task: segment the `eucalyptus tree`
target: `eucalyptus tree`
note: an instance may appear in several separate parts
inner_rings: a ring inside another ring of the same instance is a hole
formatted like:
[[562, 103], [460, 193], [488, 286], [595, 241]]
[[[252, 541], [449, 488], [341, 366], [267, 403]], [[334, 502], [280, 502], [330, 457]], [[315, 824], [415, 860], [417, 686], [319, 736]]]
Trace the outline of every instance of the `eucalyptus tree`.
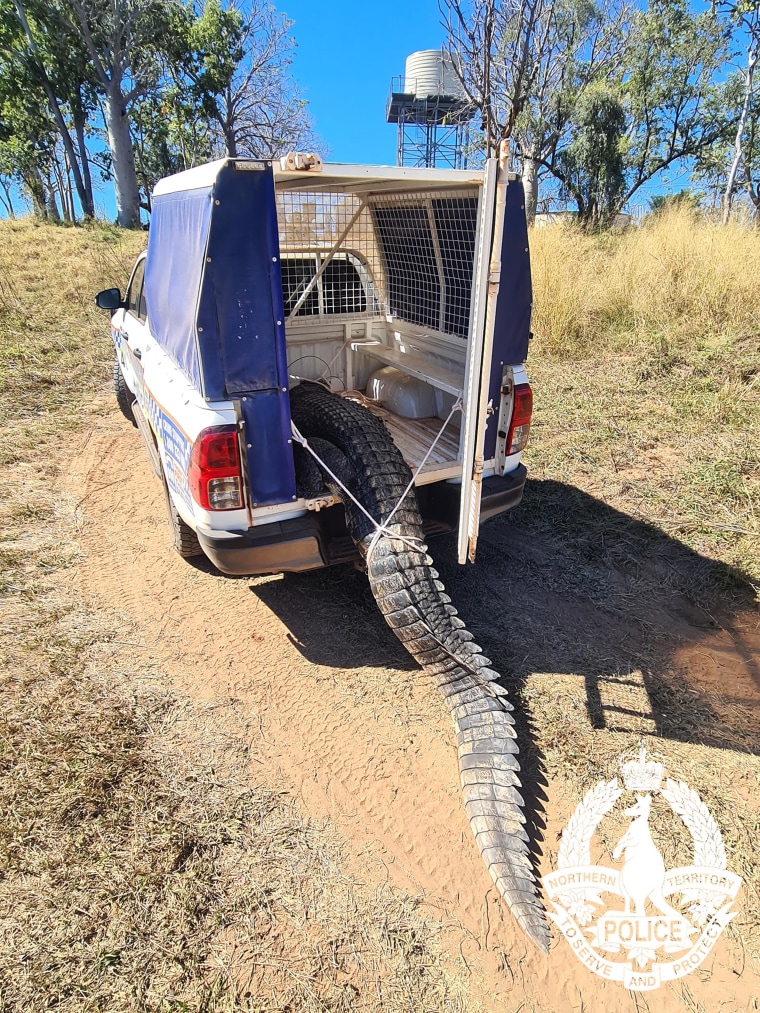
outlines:
[[160, 178], [182, 171], [219, 156], [222, 152], [217, 132], [201, 108], [189, 96], [186, 87], [171, 83], [133, 102], [131, 120], [132, 134], [138, 182], [141, 194], [141, 205], [146, 211], [151, 212], [151, 193]]
[[191, 82], [190, 94], [219, 132], [224, 151], [228, 156], [274, 157], [293, 147], [308, 147], [315, 143], [307, 108], [289, 74], [295, 43], [290, 35], [291, 23], [268, 3], [255, 0], [227, 4], [219, 0], [207, 0], [189, 27], [188, 50], [191, 57], [181, 65], [181, 75]]
[[175, 56], [184, 34], [188, 13], [180, 4], [164, 0], [59, 0], [58, 22], [63, 29], [80, 35], [91, 65], [97, 88], [101, 95], [116, 198], [118, 225], [131, 228], [139, 223], [140, 197], [130, 125], [130, 108], [137, 98], [157, 88], [163, 72], [162, 59]]
[[[565, 194], [572, 194], [581, 208], [597, 205], [591, 191], [583, 197], [578, 187], [597, 178], [597, 170], [590, 163], [581, 171], [581, 162], [594, 151], [586, 118], [588, 109], [602, 102], [599, 113], [619, 124], [619, 153], [623, 160], [624, 187], [615, 187], [617, 211], [647, 182], [674, 162], [695, 157], [726, 134], [726, 119], [721, 110], [722, 87], [714, 83], [726, 56], [726, 38], [720, 22], [709, 12], [700, 15], [691, 10], [688, 0], [652, 0], [644, 10], [623, 0], [440, 0], [450, 47], [470, 101], [481, 111], [485, 150], [493, 153], [502, 137], [513, 136], [522, 159], [528, 216], [535, 210], [538, 170], [555, 178]], [[587, 90], [595, 92], [587, 104], [582, 101]], [[625, 112], [622, 121], [614, 108], [618, 103]]]
[[4, 181], [5, 198], [3, 202], [8, 210], [12, 213], [11, 189], [12, 185], [20, 185], [29, 196], [34, 213], [39, 217], [47, 217], [48, 199], [45, 189], [44, 173], [50, 162], [51, 153], [55, 143], [56, 129], [44, 95], [35, 89], [26, 65], [5, 44], [7, 37], [0, 20], [0, 51], [4, 55], [0, 65], [0, 174]]
[[574, 116], [575, 129], [570, 143], [557, 155], [557, 171], [561, 173], [564, 191], [577, 205], [579, 222], [585, 227], [599, 228], [611, 224], [617, 214], [626, 185], [623, 137], [625, 124], [625, 111], [620, 96], [614, 88], [598, 83], [585, 90], [578, 101]]
[[[602, 91], [595, 91], [593, 104], [602, 135], [597, 144], [592, 143], [593, 119], [589, 120], [589, 105], [579, 101], [570, 123], [569, 142], [557, 148], [547, 167], [559, 181], [564, 193], [576, 202], [582, 222], [599, 225], [613, 219], [643, 186], [673, 165], [694, 164], [724, 141], [732, 123], [725, 113], [725, 99], [728, 83], [717, 83], [727, 55], [727, 40], [724, 26], [711, 12], [695, 13], [687, 0], [651, 0], [646, 11], [637, 12], [632, 23], [626, 63], [617, 75], [613, 75]], [[610, 124], [617, 123], [617, 153], [610, 130]], [[606, 204], [602, 212], [594, 209], [602, 196]]]
[[620, 76], [626, 64], [628, 51], [632, 41], [633, 6], [624, 0], [563, 0], [549, 4], [534, 53], [536, 71], [532, 88], [515, 123], [514, 134], [517, 150], [521, 160], [526, 197], [526, 212], [532, 222], [537, 207], [539, 172], [547, 173], [548, 167], [556, 163], [558, 154], [572, 144], [588, 105], [584, 105], [584, 97], [589, 90], [596, 92], [593, 104], [601, 102], [606, 113], [612, 108], [602, 100], [608, 93], [597, 88]]
[[447, 36], [447, 45], [452, 57], [452, 64], [458, 75], [471, 106], [478, 112], [485, 156], [497, 155], [502, 140], [511, 137], [516, 120], [533, 90], [537, 73], [535, 50], [542, 47], [546, 17], [552, 6], [552, 0], [440, 0], [439, 6]]
[[727, 175], [723, 200], [723, 224], [729, 221], [737, 177], [743, 168], [744, 183], [750, 198], [760, 216], [760, 184], [757, 178], [753, 178], [753, 171], [760, 175], [760, 161], [758, 157], [760, 144], [758, 114], [759, 104], [757, 78], [757, 65], [760, 58], [760, 2], [756, 0], [714, 0], [712, 7], [719, 10], [727, 16], [732, 36], [741, 39], [746, 48], [746, 65], [741, 74], [741, 103], [734, 136], [732, 157]]
[[625, 142], [626, 185], [622, 198], [623, 203], [628, 202], [640, 188], [674, 164], [692, 162], [724, 139], [731, 127], [732, 118], [725, 113], [726, 83], [719, 80], [728, 55], [728, 42], [724, 24], [710, 11], [696, 13], [688, 0], [650, 0], [647, 10], [638, 14], [627, 68], [620, 82], [620, 89], [626, 112]]
[[760, 96], [754, 93], [746, 123], [743, 141], [743, 173], [744, 185], [755, 211], [755, 221], [760, 227]]
[[448, 39], [447, 44], [471, 104], [480, 111], [484, 151], [495, 154], [502, 138], [513, 137], [522, 165], [528, 219], [532, 222], [537, 205], [539, 172], [551, 165], [566, 139], [574, 111], [585, 89], [619, 71], [624, 62], [634, 7], [623, 0], [443, 0], [440, 4]]
[[[35, 133], [39, 128], [39, 115], [35, 112], [36, 123], [27, 122], [23, 109], [30, 115], [33, 107], [39, 111], [40, 101], [47, 107], [48, 117], [58, 132], [84, 215], [90, 217], [95, 214], [85, 135], [87, 119], [93, 107], [93, 83], [86, 54], [77, 34], [67, 35], [59, 30], [60, 9], [48, 0], [0, 0], [0, 49], [5, 99], [16, 113], [10, 117], [16, 125], [18, 144], [24, 144], [25, 123], [33, 147]], [[40, 133], [41, 155], [49, 148], [47, 130]]]

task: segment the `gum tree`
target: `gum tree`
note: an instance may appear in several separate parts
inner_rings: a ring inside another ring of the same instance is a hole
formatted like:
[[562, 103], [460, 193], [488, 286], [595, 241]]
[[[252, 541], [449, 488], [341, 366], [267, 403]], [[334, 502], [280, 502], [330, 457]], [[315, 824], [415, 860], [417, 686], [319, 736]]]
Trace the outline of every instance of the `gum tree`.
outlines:
[[613, 222], [626, 186], [624, 152], [622, 139], [625, 123], [625, 110], [618, 94], [608, 87], [598, 84], [586, 90], [580, 99], [574, 116], [575, 134], [567, 147], [558, 157], [557, 171], [561, 173], [564, 189], [577, 205], [579, 222], [586, 228], [602, 228]]
[[723, 224], [729, 221], [737, 177], [742, 166], [745, 186], [758, 214], [760, 214], [760, 197], [758, 181], [753, 179], [753, 168], [757, 169], [759, 132], [756, 70], [760, 53], [760, 3], [756, 0], [740, 0], [733, 2], [718, 0], [712, 5], [727, 15], [734, 36], [742, 36], [746, 44], [746, 64], [742, 73], [741, 106], [737, 122], [733, 146], [733, 155], [727, 175], [723, 201]]
[[555, 161], [556, 155], [568, 141], [568, 132], [575, 108], [588, 87], [618, 72], [624, 62], [633, 9], [625, 0], [533, 0], [529, 2], [488, 0], [472, 3], [442, 0], [441, 6], [450, 48], [471, 102], [481, 113], [485, 151], [493, 153], [502, 137], [512, 136], [521, 161], [528, 219], [533, 221], [538, 200], [539, 173]]
[[37, 168], [39, 176], [48, 147], [46, 130], [36, 134], [39, 124], [25, 133], [25, 124], [30, 125], [30, 110], [41, 103], [47, 107], [47, 117], [59, 134], [66, 161], [72, 175], [83, 214], [87, 217], [93, 217], [94, 207], [85, 136], [87, 119], [93, 105], [93, 86], [86, 55], [77, 35], [69, 36], [55, 30], [60, 11], [45, 0], [0, 0], [0, 52], [2, 59], [3, 90], [6, 106], [6, 131], [10, 122], [15, 123], [16, 143], [34, 148], [35, 135], [40, 139], [40, 163]]
[[[616, 188], [618, 211], [646, 183], [674, 163], [695, 158], [724, 137], [728, 124], [722, 110], [723, 87], [714, 83], [727, 56], [725, 30], [713, 13], [695, 14], [687, 0], [651, 0], [645, 11], [619, 0], [441, 0], [451, 50], [458, 56], [465, 90], [482, 116], [485, 149], [490, 152], [501, 137], [513, 136], [522, 160], [528, 214], [536, 207], [538, 171], [557, 180], [566, 195], [578, 189], [582, 176], [591, 180], [597, 173], [579, 173], [579, 154], [593, 150], [583, 121], [586, 114], [585, 93], [604, 86], [606, 115], [611, 114], [614, 95], [625, 113], [619, 124], [619, 150], [623, 160], [624, 188]], [[595, 92], [592, 104], [599, 101], [603, 92]]]
[[289, 34], [292, 23], [267, 4], [254, 0], [238, 6], [214, 0], [207, 0], [199, 15], [190, 26], [187, 46], [190, 57], [181, 67], [182, 76], [190, 83], [189, 100], [199, 106], [220, 134], [225, 153], [230, 156], [273, 157], [291, 148], [314, 146], [315, 141], [306, 108], [290, 75], [290, 67], [295, 43]]
[[167, 52], [172, 53], [182, 32], [187, 13], [179, 5], [163, 0], [62, 0], [59, 15], [72, 32], [80, 34], [91, 64], [95, 81], [103, 101], [103, 111], [110, 154], [110, 162], [115, 188], [118, 224], [124, 228], [139, 225], [140, 199], [130, 125], [130, 108], [135, 100], [158, 86], [162, 71], [162, 59]]

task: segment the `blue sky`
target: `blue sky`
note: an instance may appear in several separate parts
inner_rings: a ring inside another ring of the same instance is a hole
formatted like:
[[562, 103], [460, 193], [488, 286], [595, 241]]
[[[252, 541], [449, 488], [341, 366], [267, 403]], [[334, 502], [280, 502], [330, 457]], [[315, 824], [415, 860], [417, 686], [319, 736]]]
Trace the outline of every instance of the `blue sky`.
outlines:
[[444, 36], [436, 0], [387, 0], [374, 4], [345, 0], [280, 0], [279, 6], [294, 23], [291, 32], [298, 44], [293, 66], [293, 73], [308, 100], [317, 131], [329, 149], [329, 156], [332, 161], [396, 164], [396, 126], [385, 123], [385, 104], [392, 76], [403, 74], [406, 55], [421, 49], [439, 48]]

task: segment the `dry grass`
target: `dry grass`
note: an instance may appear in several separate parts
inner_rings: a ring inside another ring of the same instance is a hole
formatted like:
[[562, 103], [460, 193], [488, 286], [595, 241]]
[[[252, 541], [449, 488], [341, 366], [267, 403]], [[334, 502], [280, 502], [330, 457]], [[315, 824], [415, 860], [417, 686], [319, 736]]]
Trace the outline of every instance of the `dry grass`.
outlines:
[[531, 238], [535, 288], [534, 340], [528, 365], [537, 396], [527, 460], [533, 476], [568, 481], [636, 517], [679, 535], [692, 547], [734, 565], [760, 583], [760, 293], [760, 232], [733, 226], [723, 229], [681, 214], [655, 218], [642, 228], [619, 234], [589, 237], [572, 229], [536, 229]]
[[136, 255], [145, 247], [146, 235], [98, 225], [87, 229], [54, 227], [37, 223], [31, 218], [12, 222], [0, 220], [0, 426], [9, 421], [17, 424], [55, 412], [57, 426], [66, 427], [75, 423], [82, 406], [107, 377], [111, 354], [107, 339], [108, 316], [95, 307], [93, 297], [98, 290], [117, 284], [125, 288]]
[[[760, 233], [732, 226], [725, 230], [677, 213], [622, 234], [587, 236], [573, 229], [536, 229], [530, 237], [535, 294], [534, 333], [528, 366], [535, 397], [532, 433], [525, 459], [532, 481], [523, 504], [503, 531], [481, 536], [481, 565], [488, 566], [493, 552], [502, 566], [506, 547], [515, 593], [523, 596], [522, 626], [503, 664], [520, 675], [522, 707], [535, 718], [535, 736], [554, 798], [564, 794], [574, 807], [582, 791], [614, 773], [620, 753], [635, 748], [642, 733], [650, 749], [666, 754], [672, 774], [696, 787], [722, 829], [731, 867], [746, 880], [742, 912], [728, 932], [732, 945], [756, 962], [760, 953], [760, 884], [754, 844], [760, 831], [757, 788], [759, 739], [756, 703], [723, 700], [724, 687], [697, 691], [679, 671], [672, 652], [679, 647], [695, 648], [723, 626], [757, 629], [756, 596], [760, 581]], [[688, 841], [678, 834], [657, 840], [668, 860], [688, 857]], [[602, 843], [610, 852], [620, 827], [613, 820]], [[532, 659], [523, 680], [519, 658]], [[510, 527], [521, 551], [510, 550]]]
[[687, 350], [704, 340], [760, 334], [760, 232], [734, 224], [724, 227], [700, 221], [687, 211], [675, 211], [667, 215], [651, 216], [641, 227], [620, 233], [587, 235], [574, 228], [547, 228], [534, 230], [531, 237], [531, 256], [535, 293], [534, 330], [543, 349], [555, 355], [582, 356], [610, 349], [628, 352], [645, 344], [649, 349], [669, 350], [683, 342]]
[[328, 826], [310, 823], [287, 793], [246, 781], [246, 746], [216, 729], [212, 715], [166, 693], [159, 678], [128, 668], [113, 642], [124, 631], [57, 599], [34, 608], [34, 628], [5, 649], [0, 728], [0, 870], [0, 992], [3, 1010], [205, 1010], [311, 1010], [461, 1008], [436, 955], [439, 928], [417, 914], [415, 899], [390, 890], [362, 888], [343, 872], [339, 845]]

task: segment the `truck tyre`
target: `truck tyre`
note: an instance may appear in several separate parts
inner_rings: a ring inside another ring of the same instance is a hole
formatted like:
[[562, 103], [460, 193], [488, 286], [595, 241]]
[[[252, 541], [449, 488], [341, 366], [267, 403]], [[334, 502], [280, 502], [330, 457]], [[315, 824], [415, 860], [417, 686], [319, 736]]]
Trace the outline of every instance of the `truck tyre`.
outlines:
[[113, 366], [113, 386], [117, 404], [124, 417], [130, 421], [133, 426], [138, 427], [132, 409], [132, 405], [135, 399], [133, 394], [127, 385], [118, 359], [118, 355], [115, 352]]
[[204, 555], [195, 533], [182, 518], [177, 511], [172, 500], [162, 466], [161, 477], [167, 511], [174, 549], [184, 558], [192, 558]]
[[378, 523], [391, 522], [378, 535], [376, 527], [343, 491], [326, 469], [321, 469], [326, 488], [343, 499], [348, 529], [366, 564], [371, 590], [387, 623], [412, 656], [434, 677], [452, 715], [458, 746], [460, 777], [466, 812], [479, 849], [490, 874], [520, 926], [543, 952], [549, 952], [550, 930], [539, 897], [525, 825], [513, 709], [501, 684], [445, 593], [423, 539], [423, 526], [413, 489], [395, 510], [413, 476], [383, 423], [361, 405], [331, 393], [316, 383], [303, 383], [291, 392], [291, 413], [297, 428], [329, 469]]

